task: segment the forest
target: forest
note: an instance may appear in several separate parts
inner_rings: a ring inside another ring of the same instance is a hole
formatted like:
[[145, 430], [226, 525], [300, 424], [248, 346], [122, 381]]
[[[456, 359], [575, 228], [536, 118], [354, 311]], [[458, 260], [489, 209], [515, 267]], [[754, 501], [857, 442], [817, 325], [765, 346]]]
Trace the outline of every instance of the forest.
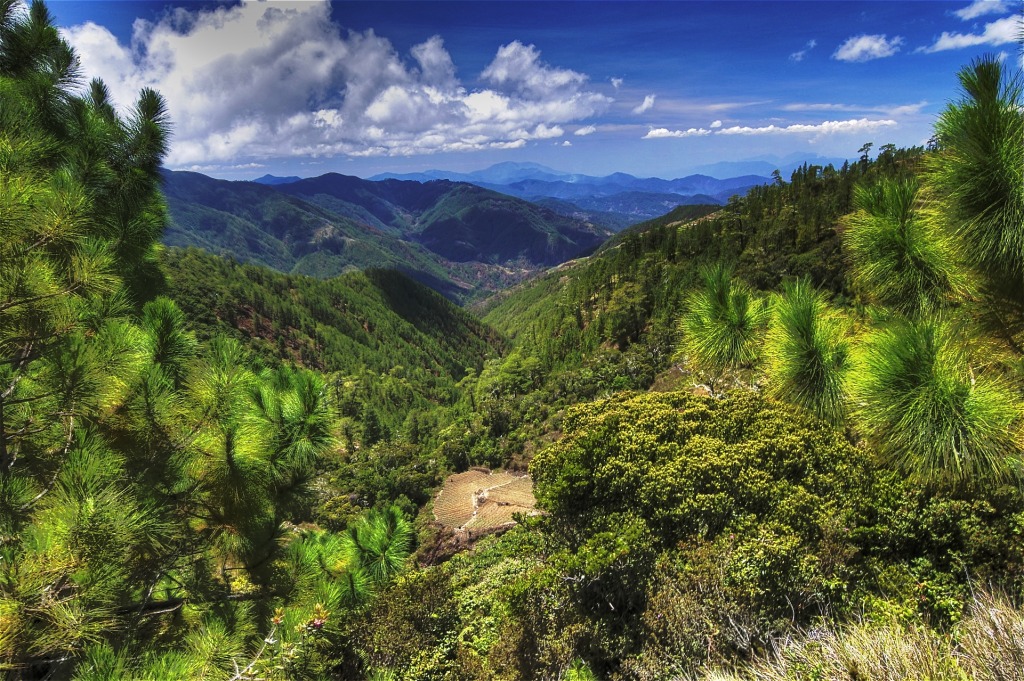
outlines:
[[[989, 56], [964, 66], [926, 147], [864, 144], [843, 167], [806, 165], [721, 206], [685, 206], [619, 233], [594, 252], [463, 309], [397, 270], [371, 269], [320, 280], [159, 242], [169, 218], [162, 186], [171, 123], [162, 94], [143, 88], [130, 110], [119, 114], [103, 81], [89, 80], [41, 1], [24, 13], [14, 0], [0, 0], [0, 677], [13, 680], [521, 680], [1021, 679], [1024, 661], [1024, 76], [1008, 62]], [[520, 487], [531, 479], [536, 508], [486, 532], [446, 526], [434, 506], [448, 475], [497, 470]]]

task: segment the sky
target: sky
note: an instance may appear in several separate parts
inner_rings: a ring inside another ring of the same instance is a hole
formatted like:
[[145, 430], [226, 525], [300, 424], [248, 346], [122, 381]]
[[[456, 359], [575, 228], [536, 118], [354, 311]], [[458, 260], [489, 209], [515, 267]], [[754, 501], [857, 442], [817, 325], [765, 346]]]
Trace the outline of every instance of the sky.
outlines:
[[956, 72], [982, 54], [995, 54], [1013, 69], [1021, 66], [1021, 0], [899, 1], [646, 2], [348, 1], [170, 2], [166, 1], [52, 0], [48, 4], [62, 33], [78, 52], [85, 78], [102, 77], [121, 110], [128, 110], [142, 87], [156, 88], [166, 99], [174, 131], [166, 166], [231, 179], [250, 179], [264, 174], [310, 176], [336, 172], [367, 177], [384, 172], [414, 172], [435, 168], [467, 172], [505, 161], [537, 162], [563, 171], [596, 175], [625, 172], [640, 176], [677, 177], [706, 163], [775, 158], [793, 154], [853, 158], [864, 142], [902, 146], [926, 144], [937, 114], [959, 95]]

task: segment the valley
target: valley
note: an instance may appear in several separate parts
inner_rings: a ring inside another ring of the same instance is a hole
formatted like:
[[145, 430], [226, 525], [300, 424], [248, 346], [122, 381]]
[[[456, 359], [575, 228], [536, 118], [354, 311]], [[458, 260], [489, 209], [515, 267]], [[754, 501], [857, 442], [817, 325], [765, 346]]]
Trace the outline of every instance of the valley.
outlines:
[[[367, 30], [339, 31], [326, 5], [187, 7], [144, 18], [125, 6], [138, 51], [120, 56], [169, 70], [176, 42], [249, 20], [250, 61], [282, 49], [302, 29], [282, 73], [228, 56], [215, 60], [218, 76], [240, 68], [274, 86], [271, 111], [295, 91], [321, 96], [275, 128], [284, 138], [308, 123], [316, 153], [273, 164], [272, 135], [253, 143], [263, 156], [228, 159], [256, 181], [218, 179], [167, 160], [239, 147], [260, 128], [244, 107], [228, 118], [240, 123], [205, 147], [195, 141], [202, 117], [172, 119], [176, 80], [165, 95], [133, 78], [85, 83], [91, 46], [118, 39], [97, 24], [61, 29], [46, 4], [0, 4], [0, 678], [12, 681], [529, 681], [1019, 679], [1024, 613], [1024, 75], [1009, 56], [983, 55], [962, 66], [924, 145], [852, 143], [848, 159], [775, 153], [778, 173], [733, 155], [702, 166], [744, 172], [722, 179], [691, 172], [675, 179], [561, 171], [530, 160], [604, 144], [728, 144], [721, 139], [892, 132], [926, 105], [873, 107], [870, 118], [819, 124], [737, 120], [758, 101], [685, 102], [642, 92], [616, 74], [603, 83], [541, 61], [535, 46], [509, 41], [475, 81], [460, 81], [440, 35], [404, 47]], [[895, 55], [903, 41], [866, 36], [820, 60], [831, 70]], [[302, 178], [296, 168], [327, 169], [328, 146], [347, 162], [422, 168], [362, 178], [333, 171]], [[421, 170], [450, 153], [507, 159], [477, 171]], [[187, 105], [216, 107], [232, 79], [182, 80], [199, 88]], [[358, 62], [339, 100], [306, 82]], [[853, 105], [791, 101], [773, 112], [858, 111]], [[452, 8], [400, 5], [411, 27], [428, 14]], [[781, 60], [794, 72], [810, 57], [815, 40]], [[365, 149], [347, 136], [362, 120], [374, 145]], [[499, 2], [481, 16], [518, 25]], [[450, 135], [456, 151], [414, 149]], [[360, 80], [382, 62], [388, 86]], [[716, 117], [688, 126], [683, 117], [695, 107]], [[476, 17], [475, 3], [458, 3], [459, 21]], [[692, 3], [686, 11], [711, 18], [716, 8]], [[1011, 12], [993, 3], [960, 14]], [[353, 3], [351, 22], [378, 9]], [[586, 6], [603, 20], [616, 3]], [[116, 103], [130, 85], [132, 105]]]
[[165, 171], [165, 192], [171, 217], [163, 242], [178, 247], [192, 246], [285, 272], [327, 278], [350, 271], [368, 268], [396, 268], [457, 302], [478, 300], [556, 264], [588, 254], [612, 234], [640, 221], [660, 216], [679, 205], [717, 205], [769, 179], [755, 176], [718, 180], [702, 175], [669, 181], [618, 174], [604, 178], [570, 175], [531, 165], [512, 165], [471, 174], [435, 172], [403, 177], [380, 176], [369, 180], [335, 174], [303, 179], [268, 176], [254, 182], [229, 182], [194, 173]]

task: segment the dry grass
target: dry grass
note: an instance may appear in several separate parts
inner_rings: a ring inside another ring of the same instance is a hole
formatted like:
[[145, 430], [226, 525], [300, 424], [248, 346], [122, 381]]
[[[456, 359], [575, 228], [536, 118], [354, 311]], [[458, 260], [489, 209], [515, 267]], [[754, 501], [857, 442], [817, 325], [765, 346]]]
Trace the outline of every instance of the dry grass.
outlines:
[[843, 628], [815, 630], [797, 639], [780, 642], [768, 660], [735, 671], [715, 670], [703, 676], [704, 681], [785, 681], [809, 679], [824, 681], [1024, 681], [1024, 611], [1004, 597], [981, 593], [976, 599], [968, 614], [952, 635], [944, 635], [922, 624], [908, 624], [900, 622], [864, 623]]
[[446, 526], [458, 530], [485, 531], [514, 523], [513, 514], [535, 511], [535, 501], [532, 491], [532, 479], [527, 475], [519, 475], [507, 472], [490, 473], [484, 469], [474, 469], [466, 472], [449, 476], [434, 502], [434, 514], [436, 519]]

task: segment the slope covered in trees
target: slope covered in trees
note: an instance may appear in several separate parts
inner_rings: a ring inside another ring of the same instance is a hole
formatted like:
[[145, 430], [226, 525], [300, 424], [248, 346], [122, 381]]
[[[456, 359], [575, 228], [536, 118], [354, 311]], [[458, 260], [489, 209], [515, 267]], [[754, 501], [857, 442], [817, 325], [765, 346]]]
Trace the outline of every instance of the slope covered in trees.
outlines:
[[364, 268], [387, 267], [400, 270], [453, 298], [466, 294], [469, 285], [456, 283], [444, 263], [423, 248], [360, 222], [282, 193], [262, 184], [219, 180], [196, 173], [164, 171], [163, 190], [168, 203], [170, 219], [162, 242], [177, 247], [196, 246], [212, 253], [267, 266], [279, 271], [325, 278]]
[[388, 268], [400, 270], [456, 301], [501, 288], [545, 267], [593, 250], [611, 233], [605, 228], [557, 213], [528, 202], [468, 184], [439, 181], [425, 183], [393, 180], [374, 182], [332, 173], [276, 186], [218, 180], [196, 173], [164, 171], [165, 189], [171, 220], [163, 241], [172, 246], [192, 246], [285, 272], [326, 278], [357, 269]]
[[456, 262], [478, 261], [492, 264], [519, 261], [536, 265], [553, 265], [594, 248], [609, 234], [607, 230], [584, 222], [565, 217], [522, 200], [469, 184], [439, 180], [425, 183], [395, 180], [370, 181], [336, 174], [329, 174], [282, 185], [281, 190], [383, 230], [390, 230], [421, 243], [430, 250]]
[[457, 384], [467, 373], [479, 371], [485, 360], [503, 346], [498, 334], [439, 295], [396, 271], [368, 270], [326, 280], [282, 274], [254, 265], [243, 265], [195, 250], [171, 250], [162, 257], [167, 275], [167, 294], [180, 305], [201, 340], [222, 335], [237, 339], [269, 363], [287, 362], [338, 377], [346, 389], [345, 402], [351, 415], [364, 418], [369, 409], [388, 430], [399, 430], [411, 412], [454, 402]]

